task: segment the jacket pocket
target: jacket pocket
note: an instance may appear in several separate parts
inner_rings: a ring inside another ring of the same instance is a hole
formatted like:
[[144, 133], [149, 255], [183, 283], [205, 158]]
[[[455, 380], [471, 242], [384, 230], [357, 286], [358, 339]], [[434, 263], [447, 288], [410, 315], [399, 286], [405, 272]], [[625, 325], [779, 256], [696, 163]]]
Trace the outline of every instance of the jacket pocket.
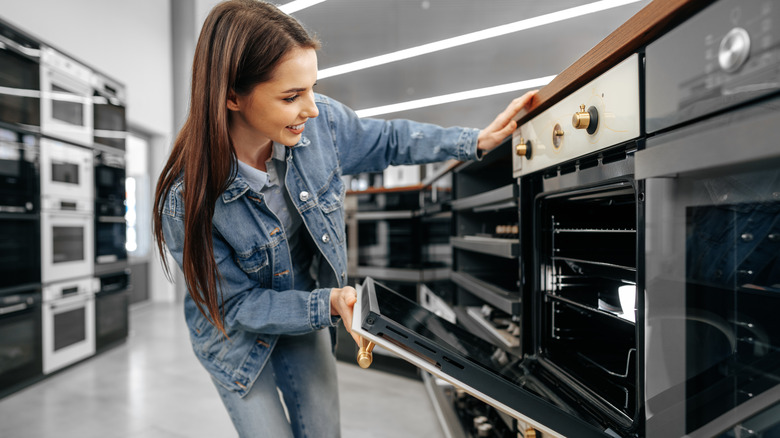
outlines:
[[344, 207], [345, 187], [338, 171], [334, 173], [328, 184], [323, 192], [319, 197], [319, 206], [323, 214], [323, 216], [331, 234], [337, 237], [338, 243], [344, 243], [345, 228]]
[[261, 287], [270, 287], [269, 260], [268, 253], [266, 245], [261, 247], [252, 249], [245, 252], [236, 252], [236, 262], [240, 269], [246, 273], [251, 278], [257, 281]]

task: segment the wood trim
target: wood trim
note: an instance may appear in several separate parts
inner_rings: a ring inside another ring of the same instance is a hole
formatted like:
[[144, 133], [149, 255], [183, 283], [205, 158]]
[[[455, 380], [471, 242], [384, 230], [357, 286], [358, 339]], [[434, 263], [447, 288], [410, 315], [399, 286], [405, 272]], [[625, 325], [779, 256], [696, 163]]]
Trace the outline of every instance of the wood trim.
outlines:
[[654, 0], [604, 39], [592, 49], [557, 76], [534, 97], [530, 109], [521, 111], [514, 119], [521, 125], [618, 63], [670, 29], [713, 2], [715, 0]]

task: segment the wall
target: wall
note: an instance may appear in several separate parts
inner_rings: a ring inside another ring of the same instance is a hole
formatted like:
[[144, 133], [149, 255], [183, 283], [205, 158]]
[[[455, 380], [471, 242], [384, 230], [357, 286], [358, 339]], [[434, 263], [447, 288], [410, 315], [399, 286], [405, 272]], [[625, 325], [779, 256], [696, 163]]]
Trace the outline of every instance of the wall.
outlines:
[[[127, 116], [130, 126], [151, 135], [152, 141], [151, 157], [153, 184], [169, 149], [174, 130], [172, 103], [172, 82], [171, 15], [169, 2], [158, 0], [121, 1], [117, 0], [25, 0], [21, 1], [4, 1], [0, 13], [0, 17], [22, 30], [99, 71], [123, 83], [128, 91]], [[173, 300], [173, 287], [161, 274], [157, 260], [152, 258], [152, 298], [156, 300]]]

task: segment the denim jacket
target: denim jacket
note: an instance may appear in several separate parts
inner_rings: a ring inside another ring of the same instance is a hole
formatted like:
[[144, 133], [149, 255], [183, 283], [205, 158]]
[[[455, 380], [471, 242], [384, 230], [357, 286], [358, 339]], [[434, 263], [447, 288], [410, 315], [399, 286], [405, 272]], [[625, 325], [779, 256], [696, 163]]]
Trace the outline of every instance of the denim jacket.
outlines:
[[[286, 148], [285, 186], [311, 238], [322, 255], [315, 290], [296, 290], [285, 231], [278, 219], [266, 206], [262, 194], [253, 191], [239, 173], [216, 203], [213, 219], [213, 250], [222, 279], [219, 290], [227, 339], [203, 317], [188, 294], [185, 299], [185, 316], [195, 354], [217, 382], [243, 396], [249, 391], [281, 334], [301, 334], [334, 326], [339, 321], [330, 315], [330, 288], [347, 286], [347, 259], [344, 210], [345, 187], [341, 175], [380, 171], [391, 165], [415, 164], [440, 161], [453, 158], [464, 161], [476, 158], [477, 129], [446, 128], [404, 120], [359, 119], [347, 106], [321, 95], [314, 95], [320, 115], [306, 122], [303, 136], [296, 146]], [[181, 177], [168, 192], [162, 213], [163, 230], [169, 252], [181, 267], [184, 238], [183, 182]]]

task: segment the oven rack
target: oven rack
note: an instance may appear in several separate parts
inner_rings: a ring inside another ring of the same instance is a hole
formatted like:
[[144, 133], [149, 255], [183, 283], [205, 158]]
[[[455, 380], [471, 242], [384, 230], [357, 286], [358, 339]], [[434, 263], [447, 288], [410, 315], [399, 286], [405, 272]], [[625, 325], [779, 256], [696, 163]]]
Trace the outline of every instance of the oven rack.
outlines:
[[475, 195], [469, 196], [451, 201], [451, 207], [453, 211], [472, 210], [477, 213], [517, 208], [517, 186], [514, 184], [510, 184]]
[[546, 292], [544, 297], [557, 301], [562, 302], [594, 314], [618, 320], [623, 323], [632, 325], [636, 324], [620, 316], [623, 314], [581, 303], [577, 301], [552, 293]]

